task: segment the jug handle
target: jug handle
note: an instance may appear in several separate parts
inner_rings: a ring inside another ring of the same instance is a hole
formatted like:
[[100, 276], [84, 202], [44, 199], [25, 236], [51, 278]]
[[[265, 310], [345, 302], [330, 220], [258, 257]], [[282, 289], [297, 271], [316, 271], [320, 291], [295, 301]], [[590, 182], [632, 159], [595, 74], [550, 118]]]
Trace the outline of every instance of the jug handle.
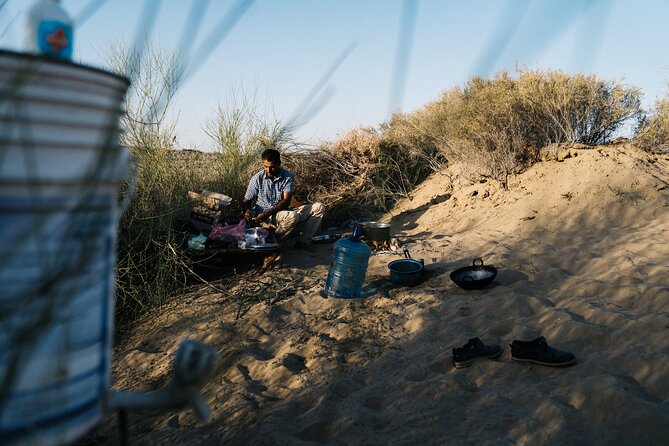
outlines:
[[354, 227], [353, 233], [351, 239], [354, 241], [359, 241], [362, 234], [362, 230], [359, 224]]

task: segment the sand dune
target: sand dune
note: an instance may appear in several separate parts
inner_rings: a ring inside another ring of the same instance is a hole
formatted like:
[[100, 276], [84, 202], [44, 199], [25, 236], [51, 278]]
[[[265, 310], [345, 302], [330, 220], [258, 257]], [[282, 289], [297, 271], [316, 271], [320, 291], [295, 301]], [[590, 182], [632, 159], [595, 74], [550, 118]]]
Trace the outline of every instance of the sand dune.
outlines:
[[[414, 191], [413, 199], [400, 203], [386, 219], [392, 221], [394, 234], [415, 258], [424, 258], [428, 278], [413, 288], [389, 286], [387, 264], [398, 256], [376, 255], [370, 261], [367, 284], [379, 291], [369, 299], [350, 301], [324, 299], [320, 296], [333, 245], [316, 246], [313, 251], [287, 251], [278, 274], [299, 285], [272, 305], [256, 303], [237, 321], [238, 301], [204, 288], [171, 303], [158, 315], [149, 316], [115, 352], [114, 375], [116, 389], [150, 390], [165, 382], [173, 352], [184, 337], [214, 344], [221, 354], [217, 369], [204, 390], [214, 414], [214, 422], [202, 425], [191, 412], [131, 416], [131, 439], [137, 444], [569, 444], [669, 444], [669, 156], [650, 156], [627, 144], [600, 148], [562, 150], [556, 160], [543, 162], [510, 180], [508, 191], [491, 182], [473, 184], [451, 183], [447, 175], [437, 174]], [[543, 334], [552, 346], [575, 353], [577, 365], [561, 369], [511, 362], [509, 345], [513, 339], [529, 340]], [[454, 285], [447, 275], [455, 268], [468, 265], [477, 256], [500, 270], [495, 282], [485, 290], [465, 291]], [[462, 370], [452, 367], [450, 350], [475, 336], [505, 349], [499, 360], [481, 360]], [[98, 432], [111, 441], [114, 425], [112, 420]]]

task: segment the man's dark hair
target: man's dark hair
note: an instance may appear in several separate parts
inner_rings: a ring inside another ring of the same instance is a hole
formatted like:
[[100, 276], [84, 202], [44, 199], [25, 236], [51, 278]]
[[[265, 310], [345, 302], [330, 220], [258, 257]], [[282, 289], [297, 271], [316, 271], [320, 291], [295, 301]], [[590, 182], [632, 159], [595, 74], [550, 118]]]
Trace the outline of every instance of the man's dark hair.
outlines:
[[280, 164], [281, 160], [280, 159], [280, 153], [278, 150], [274, 149], [267, 149], [263, 151], [261, 155], [261, 159], [264, 161], [272, 162]]

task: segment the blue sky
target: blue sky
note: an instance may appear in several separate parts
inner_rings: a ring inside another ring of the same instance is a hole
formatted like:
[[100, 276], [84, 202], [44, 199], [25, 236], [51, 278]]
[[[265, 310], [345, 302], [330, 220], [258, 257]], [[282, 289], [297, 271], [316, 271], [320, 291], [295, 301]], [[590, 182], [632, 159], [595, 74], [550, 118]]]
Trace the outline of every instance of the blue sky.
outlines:
[[[297, 137], [313, 142], [335, 138], [347, 130], [362, 125], [376, 126], [388, 118], [391, 110], [411, 111], [438, 97], [442, 91], [453, 86], [463, 86], [471, 75], [489, 76], [502, 69], [512, 71], [517, 67], [559, 69], [569, 72], [594, 73], [606, 80], [620, 80], [643, 89], [645, 106], [667, 93], [669, 74], [669, 1], [661, 0], [431, 0], [255, 0], [223, 39], [203, 52], [207, 56], [182, 87], [173, 106], [180, 146], [208, 149], [213, 146], [202, 130], [205, 121], [213, 117], [219, 104], [229, 104], [234, 93], [243, 89], [248, 96], [254, 93], [259, 110], [272, 110], [277, 119], [285, 121], [304, 109], [304, 101], [317, 86], [316, 111], [296, 132]], [[130, 45], [142, 29], [144, 5], [156, 20], [150, 38], [167, 51], [173, 50], [186, 31], [185, 25], [193, 0], [107, 0], [76, 30], [75, 61], [102, 67], [108, 46], [120, 42]], [[18, 50], [22, 36], [22, 15], [32, 2], [25, 0], [7, 0], [0, 12], [0, 46]], [[200, 2], [208, 5], [204, 19], [193, 35], [196, 50], [216, 29], [235, 2], [217, 0]], [[63, 7], [76, 18], [97, 0], [62, 0]], [[343, 53], [348, 54], [321, 86], [319, 82]]]

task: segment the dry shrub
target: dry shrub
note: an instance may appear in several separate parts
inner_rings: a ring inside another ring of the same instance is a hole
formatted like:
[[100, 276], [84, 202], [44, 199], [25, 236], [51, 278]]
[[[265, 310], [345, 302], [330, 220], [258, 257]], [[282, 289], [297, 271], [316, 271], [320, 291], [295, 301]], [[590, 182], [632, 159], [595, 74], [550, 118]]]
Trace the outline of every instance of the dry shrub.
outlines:
[[531, 118], [530, 124], [535, 127], [532, 133], [539, 135], [544, 134], [542, 139], [553, 143], [570, 142], [594, 145], [608, 142], [619, 128], [629, 120], [639, 121], [643, 115], [640, 105], [641, 92], [638, 88], [625, 86], [617, 82], [600, 80], [594, 75], [585, 75], [581, 74], [571, 75], [558, 71], [536, 71], [522, 71], [516, 81], [524, 104], [528, 112], [527, 117]]
[[403, 163], [402, 170], [410, 179], [408, 183], [412, 187], [423, 179], [426, 173], [441, 170], [443, 160], [437, 142], [437, 136], [433, 132], [435, 126], [431, 123], [427, 114], [413, 113], [395, 113], [388, 122], [381, 125], [381, 130], [383, 138], [382, 145], [388, 153], [400, 152]]
[[322, 202], [328, 209], [327, 220], [334, 221], [350, 218], [360, 210], [364, 210], [368, 206], [378, 208], [378, 192], [372, 185], [372, 174], [379, 151], [379, 136], [371, 129], [357, 129], [347, 133], [344, 137], [334, 142], [327, 141], [317, 148], [284, 153], [283, 164], [296, 175], [296, 195], [299, 201]]
[[351, 219], [359, 220], [371, 218], [388, 209], [398, 198], [407, 196], [414, 186], [428, 175], [431, 169], [428, 157], [415, 146], [405, 145], [407, 141], [367, 128], [360, 128], [348, 132], [337, 141], [324, 143], [315, 149], [289, 152], [283, 155], [283, 161], [287, 168], [296, 174], [296, 190], [298, 199], [311, 202], [320, 201], [329, 208], [326, 217], [329, 222], [340, 223], [344, 220]]
[[539, 149], [550, 144], [573, 142], [596, 144], [607, 142], [618, 129], [629, 120], [641, 118], [640, 99], [641, 93], [637, 88], [623, 86], [619, 83], [600, 80], [593, 75], [571, 75], [558, 71], [524, 70], [513, 79], [507, 72], [501, 72], [491, 79], [476, 77], [470, 79], [464, 89], [454, 88], [443, 93], [440, 99], [415, 112], [413, 118], [423, 122], [422, 132], [432, 135], [432, 140], [448, 160], [470, 165], [477, 174], [497, 179], [506, 187], [508, 175], [522, 170], [538, 160]]
[[640, 123], [635, 141], [636, 145], [641, 148], [650, 152], [654, 152], [669, 153], [669, 96], [656, 101], [655, 105], [646, 118]]

